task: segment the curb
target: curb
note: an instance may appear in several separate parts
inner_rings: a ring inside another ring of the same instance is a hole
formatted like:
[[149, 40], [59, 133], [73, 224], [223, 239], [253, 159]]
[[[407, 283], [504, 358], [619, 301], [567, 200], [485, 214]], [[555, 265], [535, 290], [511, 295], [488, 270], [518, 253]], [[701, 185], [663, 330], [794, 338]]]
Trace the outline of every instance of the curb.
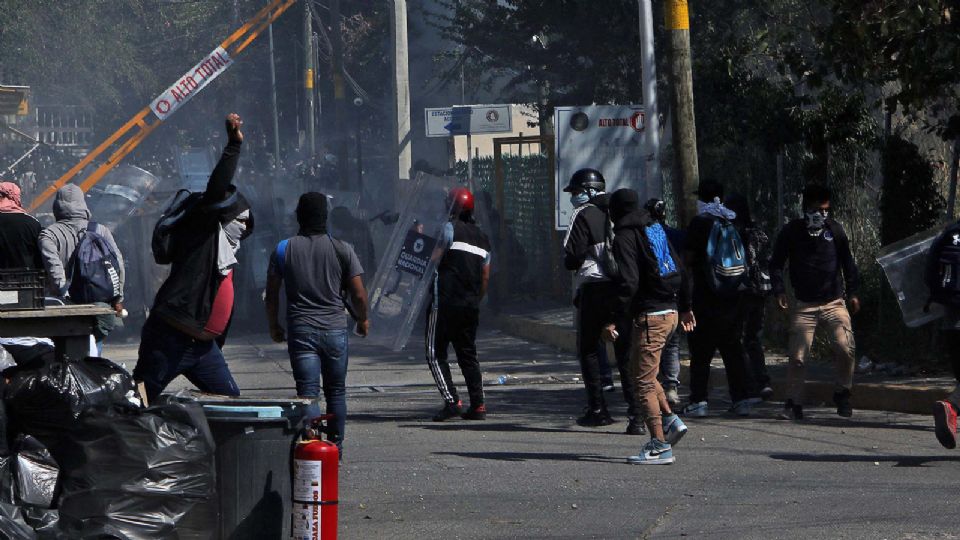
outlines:
[[[928, 385], [924, 386], [890, 383], [865, 383], [857, 384], [855, 379], [851, 402], [855, 409], [862, 409], [927, 415], [931, 413], [933, 402], [944, 399], [953, 389], [946, 385]], [[528, 317], [512, 315], [501, 315], [494, 318], [496, 326], [509, 335], [550, 346], [564, 352], [572, 354], [576, 354], [576, 334], [572, 328], [537, 321]], [[828, 407], [832, 406], [832, 398], [835, 386], [832, 382], [820, 381], [807, 381], [805, 385], [805, 401], [816, 404], [825, 403]], [[774, 390], [774, 400], [782, 400], [786, 389], [786, 384], [781, 375], [780, 380], [774, 380], [771, 386]], [[711, 375], [711, 387], [725, 386], [726, 381], [723, 370], [714, 368]], [[689, 380], [689, 365], [681, 365], [681, 380]]]

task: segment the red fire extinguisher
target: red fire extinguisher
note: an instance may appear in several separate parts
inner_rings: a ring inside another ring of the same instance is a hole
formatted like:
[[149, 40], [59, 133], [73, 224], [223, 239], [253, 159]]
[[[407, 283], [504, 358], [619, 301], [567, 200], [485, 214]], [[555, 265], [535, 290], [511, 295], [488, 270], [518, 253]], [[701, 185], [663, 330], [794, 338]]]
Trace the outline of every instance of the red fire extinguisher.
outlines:
[[338, 515], [338, 475], [339, 453], [338, 447], [332, 442], [319, 438], [322, 433], [330, 437], [331, 423], [335, 420], [332, 414], [312, 419], [304, 430], [294, 450], [293, 478], [293, 504], [291, 537], [296, 540], [336, 540]]

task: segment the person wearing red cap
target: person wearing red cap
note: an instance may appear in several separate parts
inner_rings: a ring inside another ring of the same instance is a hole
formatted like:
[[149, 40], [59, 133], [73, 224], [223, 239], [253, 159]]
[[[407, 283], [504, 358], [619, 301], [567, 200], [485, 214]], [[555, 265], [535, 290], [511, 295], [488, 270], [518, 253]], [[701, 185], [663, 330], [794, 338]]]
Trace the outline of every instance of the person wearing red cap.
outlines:
[[[434, 421], [443, 421], [459, 416], [469, 420], [484, 420], [486, 416], [482, 379], [475, 341], [479, 320], [479, 304], [486, 292], [490, 274], [490, 241], [476, 224], [473, 217], [474, 201], [472, 193], [462, 186], [449, 191], [448, 197], [451, 219], [444, 227], [441, 246], [448, 246], [438, 266], [434, 283], [432, 304], [428, 314], [425, 340], [427, 362], [444, 402], [443, 408], [433, 417]], [[452, 344], [456, 353], [457, 360], [464, 377], [470, 398], [470, 408], [464, 412], [456, 387], [453, 383], [447, 356], [447, 348]]]

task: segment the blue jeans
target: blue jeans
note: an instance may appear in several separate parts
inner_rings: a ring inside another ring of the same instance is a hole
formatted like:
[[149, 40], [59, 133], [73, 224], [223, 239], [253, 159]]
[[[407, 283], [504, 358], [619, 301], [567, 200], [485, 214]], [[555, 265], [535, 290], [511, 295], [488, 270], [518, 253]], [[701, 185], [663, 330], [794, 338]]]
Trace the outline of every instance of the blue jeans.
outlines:
[[680, 360], [679, 356], [680, 350], [680, 342], [681, 332], [679, 328], [670, 335], [662, 352], [660, 367], [660, 381], [664, 387], [678, 387], [680, 383], [679, 379], [680, 371]]
[[220, 350], [215, 341], [200, 341], [188, 336], [156, 317], [150, 317], [143, 326], [137, 364], [133, 374], [134, 379], [144, 383], [149, 402], [153, 402], [172, 380], [182, 374], [201, 391], [208, 393], [232, 396], [237, 396], [241, 393], [232, 375]]
[[346, 389], [345, 382], [348, 364], [348, 333], [347, 329], [331, 330], [322, 330], [309, 326], [298, 325], [290, 327], [288, 339], [288, 351], [290, 358], [298, 396], [302, 398], [316, 398], [319, 394], [322, 379], [322, 388], [326, 403], [327, 413], [335, 416], [337, 433], [335, 439], [338, 442], [342, 441], [345, 433], [346, 407]]

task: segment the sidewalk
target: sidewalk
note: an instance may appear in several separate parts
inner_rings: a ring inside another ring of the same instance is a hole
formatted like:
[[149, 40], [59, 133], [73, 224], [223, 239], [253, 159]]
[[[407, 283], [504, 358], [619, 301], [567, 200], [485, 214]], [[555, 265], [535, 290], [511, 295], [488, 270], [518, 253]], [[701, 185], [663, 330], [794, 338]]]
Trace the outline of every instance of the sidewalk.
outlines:
[[[924, 377], [896, 377], [881, 373], [855, 374], [852, 403], [855, 409], [864, 409], [922, 414], [929, 414], [933, 402], [943, 398], [954, 388], [955, 380], [948, 376]], [[527, 306], [510, 306], [507, 311], [494, 317], [499, 328], [510, 335], [550, 346], [573, 356], [576, 350], [576, 334], [573, 324], [573, 308], [539, 304]], [[834, 386], [831, 381], [833, 369], [830, 361], [813, 358], [807, 369], [809, 379], [806, 384], [806, 401], [811, 404], [825, 403], [831, 405]], [[773, 380], [774, 400], [782, 400], [786, 381], [786, 358], [781, 353], [767, 353], [768, 370]], [[726, 386], [723, 363], [716, 357], [712, 363], [711, 385], [714, 389]], [[689, 358], [684, 350], [681, 356], [681, 382], [689, 381]]]

